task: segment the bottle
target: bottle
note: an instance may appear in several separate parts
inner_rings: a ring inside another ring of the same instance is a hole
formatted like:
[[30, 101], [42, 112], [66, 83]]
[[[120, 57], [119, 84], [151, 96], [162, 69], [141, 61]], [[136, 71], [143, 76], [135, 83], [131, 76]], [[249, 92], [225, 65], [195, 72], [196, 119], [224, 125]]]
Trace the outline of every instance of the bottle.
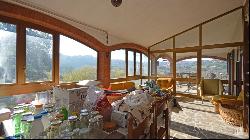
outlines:
[[96, 119], [97, 123], [97, 128], [101, 129], [102, 131], [103, 127], [103, 116], [102, 115], [98, 115], [94, 117]]
[[57, 120], [53, 121], [50, 123], [50, 131], [48, 133], [48, 137], [49, 139], [53, 139], [57, 137], [58, 137], [60, 132], [59, 133], [59, 128], [62, 122], [63, 121]]
[[50, 115], [48, 111], [47, 110], [43, 110], [41, 113], [42, 117], [41, 121], [42, 121], [44, 128], [45, 131], [49, 126], [50, 120], [49, 122], [50, 118]]
[[72, 131], [75, 129], [76, 129], [77, 117], [78, 116], [71, 116], [68, 118], [69, 126], [69, 130]]
[[42, 116], [41, 114], [36, 114], [34, 117], [34, 122], [33, 120], [30, 132], [31, 138], [35, 138], [35, 137], [39, 136], [40, 133], [44, 131], [44, 127], [42, 121], [41, 122]]
[[88, 123], [89, 119], [89, 114], [86, 112], [84, 112], [80, 114], [80, 127], [83, 128], [88, 128], [88, 124], [89, 122]]
[[66, 108], [66, 107], [63, 106], [60, 111], [61, 112], [59, 113], [64, 115], [64, 120], [67, 120], [68, 118], [68, 112]]
[[17, 110], [15, 111], [14, 112], [12, 116], [13, 122], [13, 124], [15, 129], [15, 133], [13, 134], [17, 135], [20, 134], [21, 130], [20, 124], [21, 126], [22, 115], [21, 114], [25, 111], [23, 110]]
[[35, 120], [33, 119], [30, 119], [26, 120], [25, 124], [26, 122], [24, 132], [23, 136], [24, 134], [24, 139], [30, 139], [31, 137], [30, 136], [30, 132], [32, 124], [32, 122]]

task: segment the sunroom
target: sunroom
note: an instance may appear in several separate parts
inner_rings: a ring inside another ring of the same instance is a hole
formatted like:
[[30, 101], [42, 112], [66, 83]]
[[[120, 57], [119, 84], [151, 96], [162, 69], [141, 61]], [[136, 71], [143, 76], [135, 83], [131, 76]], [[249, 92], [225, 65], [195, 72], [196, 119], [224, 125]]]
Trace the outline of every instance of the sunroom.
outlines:
[[73, 1], [65, 0], [0, 0], [0, 138], [13, 139], [19, 138], [24, 139], [66, 139], [169, 139], [244, 139], [249, 137], [249, 30], [249, 0], [243, 0], [156, 0], [77, 0]]

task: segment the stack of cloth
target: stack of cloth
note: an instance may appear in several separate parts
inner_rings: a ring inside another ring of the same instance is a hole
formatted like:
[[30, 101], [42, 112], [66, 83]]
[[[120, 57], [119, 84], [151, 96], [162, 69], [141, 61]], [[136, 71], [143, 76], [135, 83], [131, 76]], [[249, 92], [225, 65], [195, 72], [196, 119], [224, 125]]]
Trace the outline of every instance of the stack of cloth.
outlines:
[[122, 127], [126, 127], [127, 117], [128, 119], [128, 114], [129, 114], [133, 117], [135, 121], [135, 125], [137, 125], [141, 123], [144, 119], [150, 115], [150, 113], [151, 103], [153, 102], [153, 98], [147, 93], [145, 93], [141, 90], [135, 90], [137, 91], [133, 91], [121, 99], [116, 101], [111, 104], [113, 109], [112, 118], [114, 120], [118, 122], [118, 126], [119, 125]]

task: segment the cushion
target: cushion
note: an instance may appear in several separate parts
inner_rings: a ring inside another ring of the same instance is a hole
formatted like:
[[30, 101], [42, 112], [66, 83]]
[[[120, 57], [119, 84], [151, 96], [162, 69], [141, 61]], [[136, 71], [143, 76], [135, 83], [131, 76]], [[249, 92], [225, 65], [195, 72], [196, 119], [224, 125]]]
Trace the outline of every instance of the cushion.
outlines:
[[124, 83], [124, 87], [125, 89], [129, 89], [135, 87], [135, 83], [131, 81], [128, 81]]
[[243, 101], [244, 97], [244, 91], [242, 89], [238, 97], [237, 96], [237, 100]]
[[219, 82], [218, 81], [220, 80], [216, 79], [207, 79], [203, 81], [203, 86], [204, 94], [219, 95]]
[[113, 83], [110, 83], [110, 89], [113, 90], [123, 90], [124, 88], [124, 83], [122, 82], [117, 82]]
[[164, 88], [166, 89], [172, 86], [173, 84], [173, 79], [171, 78], [158, 78], [156, 82], [157, 84], [161, 89]]

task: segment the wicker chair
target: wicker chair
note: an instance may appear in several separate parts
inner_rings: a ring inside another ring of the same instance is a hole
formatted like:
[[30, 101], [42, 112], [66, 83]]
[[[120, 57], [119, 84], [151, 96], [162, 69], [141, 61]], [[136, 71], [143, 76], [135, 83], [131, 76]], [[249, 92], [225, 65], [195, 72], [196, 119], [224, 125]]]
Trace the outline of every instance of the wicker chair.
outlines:
[[241, 106], [229, 104], [219, 104], [219, 111], [221, 116], [225, 122], [231, 125], [233, 125], [241, 127], [243, 122], [243, 107]]
[[202, 79], [199, 85], [199, 93], [202, 100], [202, 104], [203, 102], [203, 100], [206, 99], [210, 100], [214, 97], [212, 96], [218, 95], [222, 95], [223, 93], [223, 87], [222, 83], [220, 79]]
[[240, 96], [224, 95], [219, 95], [213, 96], [211, 101], [212, 103], [215, 107], [215, 112], [218, 113], [219, 113], [219, 104], [227, 104], [231, 105], [232, 103], [232, 105], [243, 106], [243, 96], [244, 94], [243, 90], [242, 90], [239, 95]]

